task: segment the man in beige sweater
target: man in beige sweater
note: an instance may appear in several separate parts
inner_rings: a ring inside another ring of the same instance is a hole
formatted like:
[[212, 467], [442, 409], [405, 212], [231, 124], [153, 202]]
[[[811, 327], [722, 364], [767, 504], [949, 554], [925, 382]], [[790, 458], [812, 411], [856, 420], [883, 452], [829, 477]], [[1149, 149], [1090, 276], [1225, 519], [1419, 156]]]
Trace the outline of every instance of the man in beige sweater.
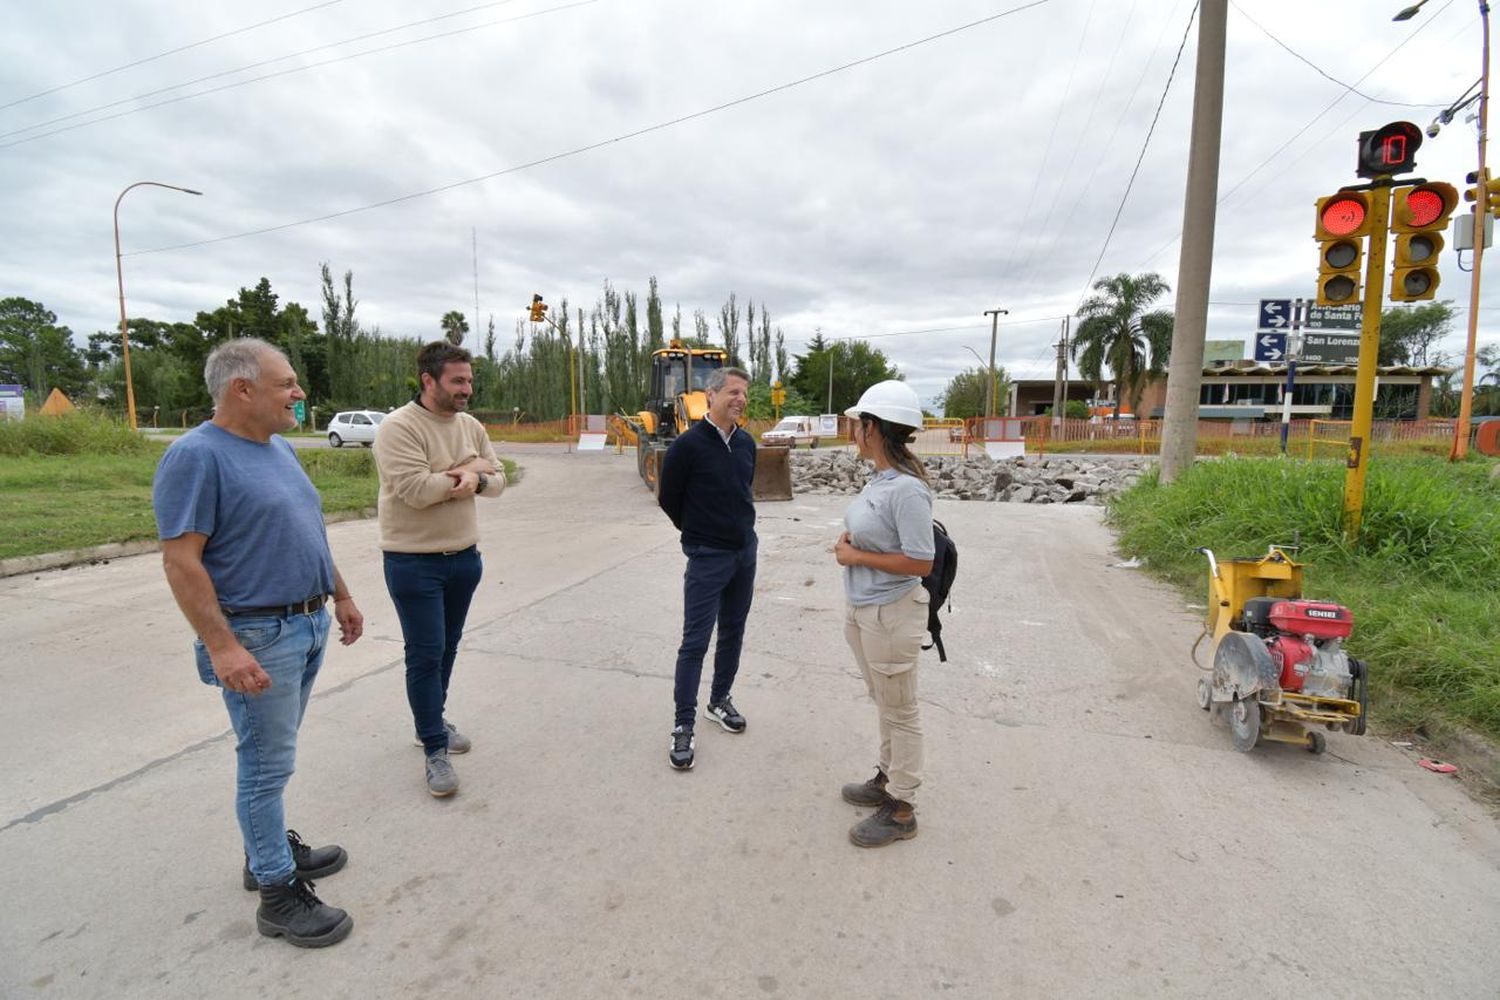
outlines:
[[418, 741], [426, 755], [425, 772], [429, 793], [440, 798], [455, 793], [459, 784], [448, 755], [467, 752], [471, 742], [445, 719], [446, 694], [471, 598], [482, 575], [474, 497], [499, 497], [506, 485], [504, 473], [483, 425], [465, 411], [472, 392], [473, 378], [470, 353], [444, 340], [423, 346], [417, 359], [421, 391], [417, 398], [381, 421], [373, 447], [380, 483], [378, 506], [380, 537], [387, 586], [401, 624], [405, 644], [406, 686]]

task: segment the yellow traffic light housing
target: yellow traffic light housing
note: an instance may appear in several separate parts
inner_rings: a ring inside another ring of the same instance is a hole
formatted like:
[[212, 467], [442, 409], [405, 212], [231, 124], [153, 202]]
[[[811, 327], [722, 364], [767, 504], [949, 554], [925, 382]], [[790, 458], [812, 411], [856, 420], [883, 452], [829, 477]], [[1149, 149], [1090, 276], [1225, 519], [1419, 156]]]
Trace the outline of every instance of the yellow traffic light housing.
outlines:
[[536, 323], [545, 321], [545, 315], [548, 308], [540, 294], [534, 294], [530, 308], [529, 317], [531, 322]]
[[1444, 245], [1442, 233], [1458, 203], [1458, 191], [1452, 185], [1440, 182], [1429, 182], [1394, 191], [1391, 218], [1391, 231], [1396, 234], [1396, 247], [1390, 299], [1397, 302], [1432, 300], [1440, 284], [1437, 262]]
[[1369, 195], [1362, 192], [1341, 192], [1335, 195], [1318, 199], [1316, 206], [1315, 238], [1320, 242], [1319, 270], [1316, 303], [1320, 305], [1347, 305], [1359, 302], [1361, 293], [1364, 238], [1371, 230], [1371, 217]]

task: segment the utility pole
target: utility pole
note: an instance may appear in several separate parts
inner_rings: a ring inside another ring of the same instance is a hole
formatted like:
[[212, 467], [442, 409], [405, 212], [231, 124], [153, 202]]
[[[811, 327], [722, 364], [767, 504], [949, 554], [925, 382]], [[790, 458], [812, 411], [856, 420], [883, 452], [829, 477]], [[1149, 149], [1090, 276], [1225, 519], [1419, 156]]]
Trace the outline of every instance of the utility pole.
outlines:
[[[1484, 218], [1488, 211], [1487, 198], [1482, 190], [1474, 203], [1474, 244], [1467, 335], [1459, 415], [1455, 427], [1455, 434], [1450, 453], [1450, 461], [1463, 460], [1467, 455], [1471, 421], [1476, 355], [1476, 346], [1484, 241]], [[1478, 157], [1477, 184], [1485, 188], [1487, 133], [1489, 59], [1489, 5], [1482, 1], [1479, 5], [1482, 22], [1482, 67], [1478, 111]]]
[[[999, 308], [985, 311], [984, 315], [992, 317], [992, 334], [989, 355], [989, 385], [987, 389], [986, 418], [993, 418], [995, 414], [995, 397], [997, 389], [997, 375], [995, 365], [995, 361], [998, 327], [998, 316], [1002, 314], [1008, 315], [1008, 310]], [[987, 427], [986, 436], [990, 433]]]
[[1060, 428], [1066, 406], [1068, 363], [1067, 357], [1070, 316], [1064, 316], [1062, 324], [1060, 339], [1057, 345], [1057, 363], [1055, 379], [1052, 427]]
[[1300, 326], [1304, 304], [1302, 298], [1294, 300], [1292, 315], [1292, 327], [1286, 343], [1287, 378], [1284, 387], [1282, 421], [1280, 432], [1280, 451], [1283, 456], [1287, 454], [1291, 411], [1293, 401], [1297, 356], [1300, 350]]
[[1171, 354], [1160, 453], [1160, 482], [1169, 483], [1192, 464], [1195, 452], [1208, 300], [1211, 277], [1221, 139], [1227, 0], [1201, 0], [1193, 115]]
[[829, 371], [828, 384], [827, 413], [833, 413], [832, 404], [833, 378], [834, 356], [834, 348], [835, 344], [830, 343], [827, 350]]

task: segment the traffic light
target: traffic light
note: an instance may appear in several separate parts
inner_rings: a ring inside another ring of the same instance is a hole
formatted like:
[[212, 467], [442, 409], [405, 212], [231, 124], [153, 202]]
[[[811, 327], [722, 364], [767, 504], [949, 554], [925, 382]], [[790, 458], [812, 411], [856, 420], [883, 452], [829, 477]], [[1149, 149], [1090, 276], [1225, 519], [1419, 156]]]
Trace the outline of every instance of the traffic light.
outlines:
[[1317, 200], [1315, 235], [1320, 244], [1320, 260], [1316, 303], [1320, 305], [1343, 305], [1359, 302], [1362, 281], [1363, 241], [1371, 228], [1369, 195], [1361, 192], [1343, 192]]
[[545, 315], [548, 308], [540, 294], [534, 294], [530, 309], [529, 317], [531, 322], [536, 323], [545, 321]]
[[1484, 205], [1483, 211], [1495, 217], [1500, 217], [1500, 180], [1492, 179], [1486, 167], [1482, 179], [1477, 171], [1471, 171], [1466, 176], [1466, 182], [1472, 186], [1464, 191], [1463, 199], [1471, 204], [1478, 201]]
[[1391, 229], [1396, 236], [1395, 257], [1390, 297], [1392, 301], [1403, 302], [1433, 299], [1440, 283], [1437, 262], [1444, 245], [1442, 233], [1458, 203], [1458, 192], [1452, 185], [1440, 182], [1429, 182], [1396, 190], [1393, 195]]

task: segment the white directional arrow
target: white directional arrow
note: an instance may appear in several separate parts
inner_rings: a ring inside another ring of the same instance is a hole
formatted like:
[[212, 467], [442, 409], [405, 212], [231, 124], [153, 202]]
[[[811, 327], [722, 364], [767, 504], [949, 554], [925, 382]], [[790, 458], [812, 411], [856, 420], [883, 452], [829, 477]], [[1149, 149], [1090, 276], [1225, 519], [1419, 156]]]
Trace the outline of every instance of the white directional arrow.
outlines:
[[1270, 335], [1260, 338], [1260, 344], [1264, 350], [1263, 353], [1267, 356], [1268, 360], [1275, 361], [1282, 359], [1283, 353], [1280, 347], [1279, 335], [1273, 336]]
[[1287, 325], [1289, 321], [1287, 317], [1278, 314], [1279, 310], [1274, 308], [1268, 311], [1267, 325], [1272, 327], [1279, 328]]

